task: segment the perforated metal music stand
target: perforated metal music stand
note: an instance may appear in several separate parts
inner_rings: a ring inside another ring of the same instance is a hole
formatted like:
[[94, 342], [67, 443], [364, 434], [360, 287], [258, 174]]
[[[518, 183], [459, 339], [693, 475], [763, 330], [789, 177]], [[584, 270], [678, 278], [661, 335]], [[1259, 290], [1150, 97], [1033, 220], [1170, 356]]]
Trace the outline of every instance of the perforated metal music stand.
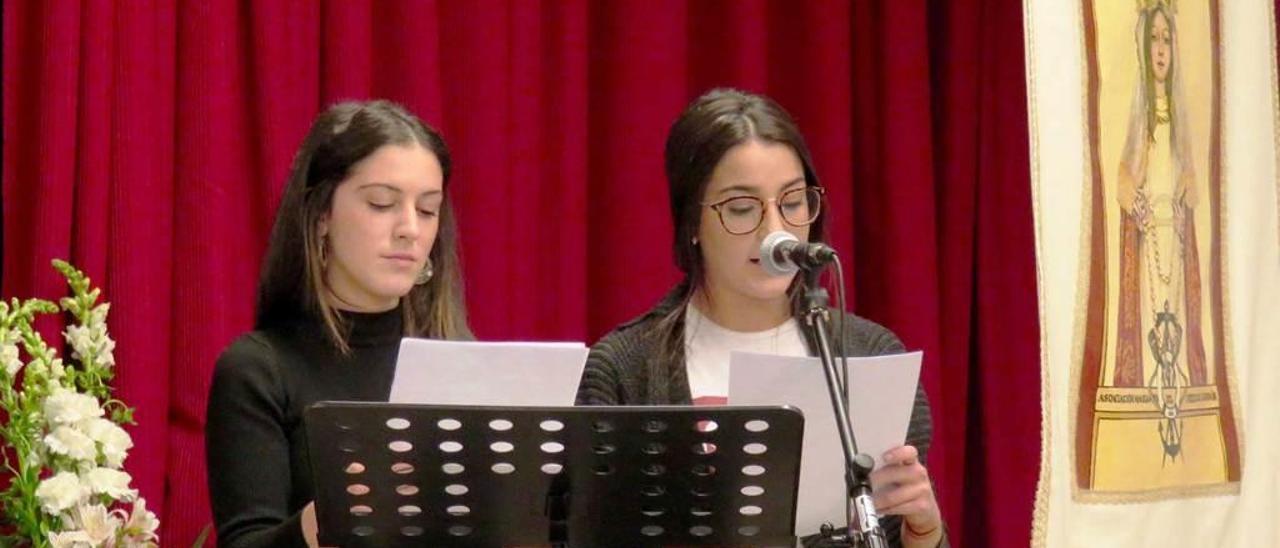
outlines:
[[792, 407], [474, 407], [322, 402], [306, 410], [305, 422], [315, 483], [320, 544], [344, 546], [689, 546], [795, 546], [794, 523], [804, 416]]

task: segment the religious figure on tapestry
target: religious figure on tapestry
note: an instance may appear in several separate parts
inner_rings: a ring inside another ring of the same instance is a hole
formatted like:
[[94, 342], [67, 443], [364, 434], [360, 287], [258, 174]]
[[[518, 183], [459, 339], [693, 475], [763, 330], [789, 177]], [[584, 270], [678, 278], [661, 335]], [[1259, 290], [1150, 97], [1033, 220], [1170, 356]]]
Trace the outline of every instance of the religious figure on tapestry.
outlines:
[[1221, 233], [1220, 128], [1220, 86], [1216, 0], [1140, 0], [1134, 2], [1084, 1], [1088, 61], [1089, 145], [1092, 168], [1091, 214], [1085, 249], [1088, 256], [1078, 393], [1075, 426], [1076, 493], [1088, 497], [1150, 498], [1238, 491], [1240, 452], [1224, 327]]

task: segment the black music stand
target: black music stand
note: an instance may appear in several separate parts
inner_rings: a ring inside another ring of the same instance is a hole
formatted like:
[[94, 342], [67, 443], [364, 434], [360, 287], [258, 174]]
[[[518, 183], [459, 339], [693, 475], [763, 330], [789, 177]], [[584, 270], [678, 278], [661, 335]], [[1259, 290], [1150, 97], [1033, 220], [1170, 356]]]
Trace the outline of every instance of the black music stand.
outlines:
[[304, 419], [316, 489], [316, 507], [320, 544], [343, 546], [690, 546], [795, 546], [794, 528], [804, 416], [792, 407], [500, 407], [408, 405], [354, 402], [320, 402], [307, 409]]

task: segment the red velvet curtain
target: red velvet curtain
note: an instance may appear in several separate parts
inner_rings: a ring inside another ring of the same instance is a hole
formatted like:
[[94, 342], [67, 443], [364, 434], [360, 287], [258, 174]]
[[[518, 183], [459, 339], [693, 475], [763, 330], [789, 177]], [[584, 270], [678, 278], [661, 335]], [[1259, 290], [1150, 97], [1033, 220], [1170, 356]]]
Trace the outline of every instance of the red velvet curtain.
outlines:
[[771, 95], [796, 116], [829, 193], [832, 240], [848, 265], [851, 302], [857, 312], [892, 327], [910, 347], [926, 350], [924, 380], [934, 407], [935, 433], [931, 467], [945, 517], [958, 545], [1023, 546], [1028, 538], [1039, 451], [1039, 355], [1021, 16], [1019, 0], [926, 1], [494, 1], [50, 2], [4, 1], [3, 296], [58, 296], [65, 290], [48, 260], [64, 256], [87, 271], [112, 303], [111, 330], [118, 341], [119, 395], [139, 409], [128, 470], [162, 520], [165, 544], [188, 544], [210, 519], [203, 468], [203, 407], [214, 358], [227, 343], [251, 326], [256, 275], [290, 160], [316, 111], [343, 98], [386, 97], [403, 103], [442, 130], [455, 154], [455, 191], [472, 325], [481, 339], [594, 340], [618, 323], [643, 311], [675, 282], [661, 154], [665, 132], [684, 104], [711, 86], [735, 86]]

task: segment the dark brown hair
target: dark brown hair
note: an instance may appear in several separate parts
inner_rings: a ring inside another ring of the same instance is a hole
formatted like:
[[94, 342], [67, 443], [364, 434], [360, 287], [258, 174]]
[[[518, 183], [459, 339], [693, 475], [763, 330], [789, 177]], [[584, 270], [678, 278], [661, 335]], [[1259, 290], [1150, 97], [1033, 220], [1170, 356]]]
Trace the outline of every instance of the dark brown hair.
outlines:
[[[677, 292], [678, 304], [660, 320], [657, 335], [658, 353], [649, 361], [649, 394], [665, 389], [673, 375], [684, 366], [683, 318], [685, 309], [694, 295], [705, 283], [705, 272], [700, 249], [692, 240], [698, 233], [702, 215], [702, 203], [714, 169], [729, 150], [738, 145], [754, 140], [785, 145], [795, 152], [802, 164], [806, 186], [820, 186], [808, 149], [792, 117], [771, 98], [734, 89], [718, 88], [705, 93], [689, 104], [671, 127], [665, 146], [665, 169], [674, 234], [672, 245], [675, 264], [686, 275]], [[810, 228], [809, 241], [821, 241], [825, 233], [824, 215], [820, 215]], [[794, 301], [804, 280], [798, 275], [789, 291]]]
[[382, 100], [367, 102], [345, 102], [331, 106], [317, 117], [295, 157], [270, 238], [258, 289], [256, 327], [260, 329], [289, 324], [307, 316], [323, 322], [334, 346], [344, 353], [348, 351], [347, 326], [341, 315], [327, 302], [319, 221], [330, 211], [335, 188], [348, 177], [353, 166], [385, 145], [419, 145], [435, 156], [442, 168], [444, 197], [439, 214], [439, 229], [429, 257], [435, 273], [427, 283], [414, 286], [401, 300], [406, 335], [446, 339], [470, 339], [462, 293], [462, 278], [456, 251], [457, 232], [448, 191], [452, 163], [447, 146], [438, 132], [399, 105]]

